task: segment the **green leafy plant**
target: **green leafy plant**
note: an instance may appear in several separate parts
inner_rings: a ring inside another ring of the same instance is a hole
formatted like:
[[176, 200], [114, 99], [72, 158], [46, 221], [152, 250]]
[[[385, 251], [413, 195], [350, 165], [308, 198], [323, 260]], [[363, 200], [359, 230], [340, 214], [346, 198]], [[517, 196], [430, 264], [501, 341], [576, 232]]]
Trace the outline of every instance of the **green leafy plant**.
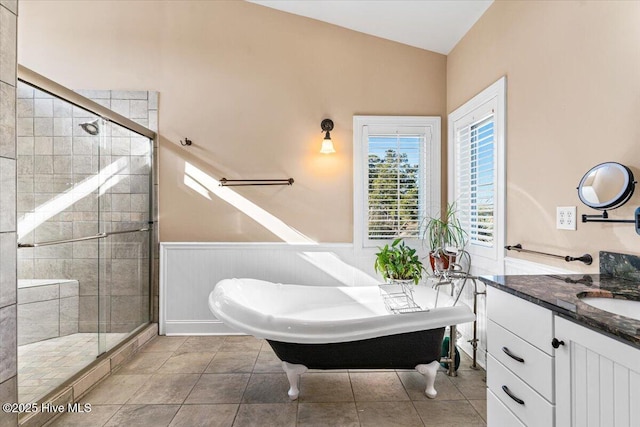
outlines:
[[416, 253], [416, 250], [405, 245], [402, 239], [395, 239], [391, 245], [386, 245], [383, 247], [379, 247], [380, 251], [376, 255], [376, 260], [374, 266], [375, 271], [381, 274], [385, 280], [411, 280], [416, 284], [418, 284], [422, 276], [424, 269], [423, 265]]
[[439, 259], [442, 264], [437, 265], [438, 269], [447, 269], [451, 258], [455, 259], [455, 251], [464, 247], [467, 241], [467, 233], [462, 227], [456, 215], [456, 210], [454, 202], [447, 205], [444, 216], [436, 218], [432, 217], [427, 219], [424, 225], [423, 239], [429, 243], [431, 266], [435, 271], [436, 267], [434, 259]]

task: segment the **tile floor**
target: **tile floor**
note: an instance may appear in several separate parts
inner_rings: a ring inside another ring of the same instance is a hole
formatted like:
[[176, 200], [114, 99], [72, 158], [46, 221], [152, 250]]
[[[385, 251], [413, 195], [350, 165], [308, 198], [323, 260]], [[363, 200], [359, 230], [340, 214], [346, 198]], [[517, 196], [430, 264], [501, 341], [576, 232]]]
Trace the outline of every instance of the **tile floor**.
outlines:
[[405, 370], [341, 371], [311, 371], [302, 375], [299, 401], [291, 402], [287, 397], [288, 383], [279, 361], [266, 342], [247, 336], [221, 337], [158, 337], [151, 341], [111, 376], [99, 384], [80, 401], [92, 404], [90, 413], [66, 414], [52, 422], [50, 426], [148, 426], [152, 427], [171, 426], [275, 426], [439, 426], [484, 426], [486, 417], [485, 371], [470, 369], [470, 360], [464, 356], [457, 377], [447, 377], [442, 369], [436, 379], [437, 399], [427, 399], [424, 393], [424, 379], [418, 372]]
[[[94, 333], [78, 333], [50, 339], [24, 345], [18, 347], [18, 401], [22, 403], [37, 402], [42, 397], [56, 388], [66, 380], [95, 360], [98, 353], [98, 335]], [[103, 334], [108, 349], [129, 335], [125, 333], [109, 333]]]

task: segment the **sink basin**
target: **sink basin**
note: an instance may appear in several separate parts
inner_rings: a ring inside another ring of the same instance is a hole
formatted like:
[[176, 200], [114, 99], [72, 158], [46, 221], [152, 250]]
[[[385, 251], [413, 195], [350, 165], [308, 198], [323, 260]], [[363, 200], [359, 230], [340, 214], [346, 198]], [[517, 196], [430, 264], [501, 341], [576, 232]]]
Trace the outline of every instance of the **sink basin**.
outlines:
[[582, 302], [604, 311], [638, 320], [640, 320], [640, 301], [622, 299], [618, 298], [613, 298], [589, 296], [588, 295], [582, 296], [578, 295]]

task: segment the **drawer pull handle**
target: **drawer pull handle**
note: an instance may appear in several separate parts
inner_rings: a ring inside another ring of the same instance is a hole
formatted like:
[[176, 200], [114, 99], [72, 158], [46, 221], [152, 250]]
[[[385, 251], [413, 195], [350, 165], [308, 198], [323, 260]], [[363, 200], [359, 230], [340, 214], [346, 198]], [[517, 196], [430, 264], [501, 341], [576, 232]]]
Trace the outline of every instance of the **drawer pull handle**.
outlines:
[[503, 385], [502, 388], [505, 393], [512, 399], [516, 402], [522, 405], [526, 404], [525, 403], [523, 400], [515, 396], [510, 392], [509, 388], [505, 385]]
[[525, 361], [524, 359], [511, 353], [509, 349], [506, 347], [502, 347], [502, 351], [508, 356], [513, 359], [521, 363], [524, 363]]
[[553, 338], [552, 342], [552, 346], [554, 349], [558, 349], [559, 347], [560, 346], [565, 344], [564, 341], [561, 341], [556, 338]]

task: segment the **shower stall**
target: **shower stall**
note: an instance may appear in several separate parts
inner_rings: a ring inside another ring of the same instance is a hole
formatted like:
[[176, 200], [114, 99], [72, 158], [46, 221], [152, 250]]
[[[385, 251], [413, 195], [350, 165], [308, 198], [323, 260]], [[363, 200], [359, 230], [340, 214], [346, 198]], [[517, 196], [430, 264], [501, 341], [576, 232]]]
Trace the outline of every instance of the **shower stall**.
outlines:
[[39, 401], [103, 354], [150, 322], [153, 239], [153, 141], [156, 135], [146, 127], [157, 118], [157, 106], [152, 110], [154, 92], [85, 91], [82, 96], [45, 79], [30, 79], [24, 72], [17, 87], [18, 335], [18, 394], [20, 403]]

